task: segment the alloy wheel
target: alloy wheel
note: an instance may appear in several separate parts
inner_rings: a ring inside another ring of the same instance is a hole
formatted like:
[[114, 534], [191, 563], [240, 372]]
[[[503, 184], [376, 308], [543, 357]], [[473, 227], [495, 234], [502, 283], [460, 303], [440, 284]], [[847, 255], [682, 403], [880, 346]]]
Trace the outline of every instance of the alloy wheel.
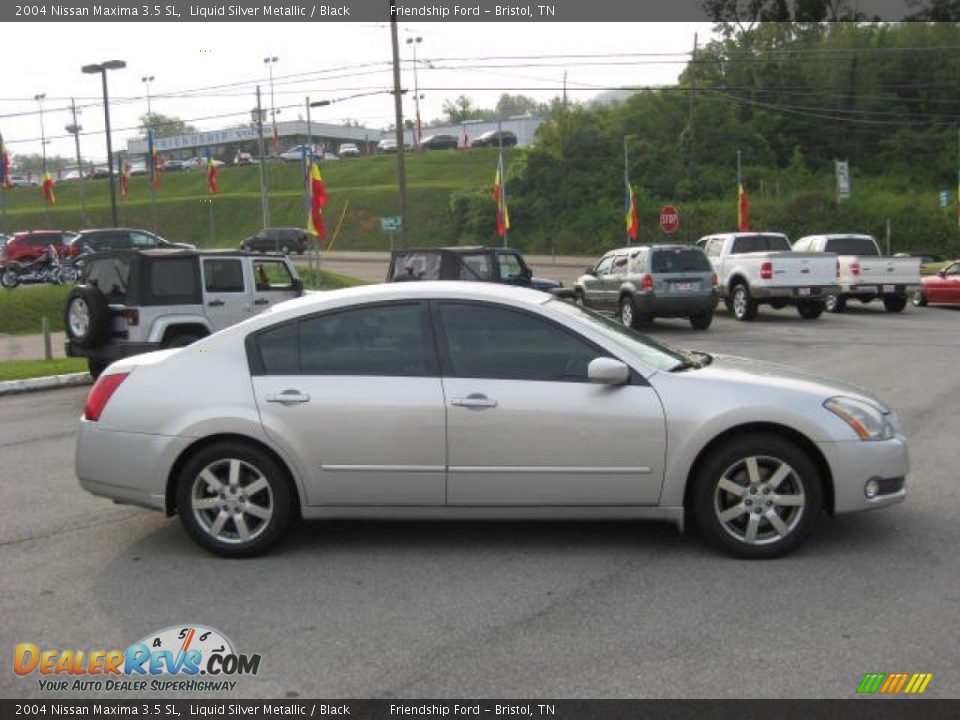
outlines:
[[205, 466], [194, 479], [190, 494], [191, 510], [200, 528], [212, 538], [224, 543], [233, 545], [246, 544], [254, 540], [266, 531], [274, 512], [274, 499], [270, 484], [262, 472], [249, 462], [235, 458], [221, 458]]
[[769, 545], [781, 541], [792, 533], [802, 518], [806, 499], [803, 484], [797, 472], [786, 461], [770, 456], [748, 456], [732, 464], [721, 475], [714, 490], [713, 506], [716, 517], [724, 531], [736, 540], [749, 545]]

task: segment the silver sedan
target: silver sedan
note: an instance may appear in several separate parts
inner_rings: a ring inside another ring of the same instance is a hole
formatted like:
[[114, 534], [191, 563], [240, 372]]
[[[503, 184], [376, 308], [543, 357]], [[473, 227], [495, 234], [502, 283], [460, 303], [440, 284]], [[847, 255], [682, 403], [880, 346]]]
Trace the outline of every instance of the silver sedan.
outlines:
[[290, 301], [187, 347], [126, 358], [111, 365], [90, 391], [77, 437], [76, 470], [81, 486], [95, 494], [179, 515], [186, 530], [201, 546], [224, 556], [253, 556], [270, 548], [297, 518], [643, 518], [671, 521], [681, 527], [689, 517], [711, 543], [739, 557], [762, 558], [781, 555], [799, 546], [821, 516], [882, 507], [903, 500], [909, 467], [907, 441], [893, 412], [865, 390], [782, 367], [739, 358], [675, 350], [573, 304], [535, 291], [480, 283], [426, 282], [361, 287], [313, 295]]

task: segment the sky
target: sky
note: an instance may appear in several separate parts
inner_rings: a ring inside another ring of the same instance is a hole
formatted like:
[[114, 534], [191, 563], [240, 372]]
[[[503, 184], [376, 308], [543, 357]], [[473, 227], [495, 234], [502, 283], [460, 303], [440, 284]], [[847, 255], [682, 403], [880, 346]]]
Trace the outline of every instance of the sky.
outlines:
[[[150, 86], [152, 111], [181, 118], [203, 131], [250, 122], [250, 110], [256, 106], [255, 87], [260, 82], [264, 107], [270, 108], [270, 85], [265, 57], [275, 57], [273, 103], [279, 110], [277, 121], [305, 118], [305, 99], [339, 101], [312, 111], [313, 121], [337, 123], [352, 119], [372, 129], [384, 129], [394, 118], [392, 95], [381, 92], [392, 87], [390, 29], [387, 23], [46, 23], [10, 24], [4, 38], [4, 57], [21, 59], [23, 72], [10, 71], [9, 59], [0, 88], [0, 130], [12, 155], [41, 152], [38, 94], [45, 94], [43, 120], [48, 156], [75, 157], [73, 138], [64, 129], [72, 120], [69, 110], [72, 97], [80, 108], [81, 150], [83, 158], [101, 162], [106, 156], [100, 76], [82, 74], [81, 66], [120, 58], [128, 67], [108, 73], [113, 148], [124, 148], [147, 108], [145, 75], [155, 77]], [[413, 47], [416, 43], [422, 121], [441, 118], [443, 101], [467, 94], [477, 107], [493, 107], [502, 92], [525, 94], [545, 101], [562, 93], [565, 72], [569, 99], [586, 101], [608, 88], [675, 84], [693, 46], [695, 32], [701, 46], [712, 36], [710, 23], [502, 23], [400, 22], [402, 85], [410, 90], [404, 101], [404, 117], [413, 118]]]

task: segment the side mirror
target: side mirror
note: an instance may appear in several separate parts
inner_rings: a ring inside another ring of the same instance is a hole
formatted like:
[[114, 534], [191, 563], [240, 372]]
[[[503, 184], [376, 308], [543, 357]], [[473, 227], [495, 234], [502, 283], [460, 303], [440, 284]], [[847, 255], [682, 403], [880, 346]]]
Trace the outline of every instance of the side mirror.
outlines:
[[630, 372], [628, 366], [622, 362], [613, 358], [603, 357], [592, 360], [589, 364], [587, 370], [587, 376], [589, 381], [601, 384], [610, 385], [622, 385], [627, 383], [630, 376]]
[[945, 278], [946, 276], [946, 270], [944, 269], [939, 269], [936, 274], [941, 278]]
[[593, 266], [587, 266], [585, 269], [585, 273], [589, 275], [594, 276], [596, 275], [595, 270]]

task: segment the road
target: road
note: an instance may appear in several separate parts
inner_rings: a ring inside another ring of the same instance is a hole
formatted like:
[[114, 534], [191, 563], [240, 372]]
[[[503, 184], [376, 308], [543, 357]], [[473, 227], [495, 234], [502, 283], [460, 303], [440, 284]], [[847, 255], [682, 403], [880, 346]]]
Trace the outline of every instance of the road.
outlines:
[[[662, 524], [555, 522], [442, 523], [351, 521], [302, 523], [271, 556], [247, 561], [228, 561], [209, 556], [188, 540], [176, 519], [94, 498], [79, 490], [71, 469], [74, 429], [86, 391], [75, 389], [0, 398], [4, 421], [0, 441], [0, 615], [0, 645], [9, 660], [15, 643], [32, 641], [43, 648], [120, 649], [158, 629], [202, 622], [226, 632], [241, 652], [263, 654], [261, 674], [243, 680], [228, 697], [601, 697], [850, 698], [866, 672], [932, 672], [928, 697], [958, 697], [960, 688], [957, 622], [960, 612], [960, 493], [956, 470], [956, 402], [959, 389], [957, 311], [933, 307], [896, 316], [859, 306], [846, 314], [802, 322], [793, 310], [762, 310], [756, 323], [740, 325], [721, 313], [708, 333], [693, 333], [683, 321], [659, 321], [651, 333], [675, 345], [781, 361], [868, 386], [897, 409], [912, 441], [913, 470], [907, 502], [884, 511], [824, 520], [812, 540], [788, 558], [763, 563], [734, 560], [703, 547], [695, 536]], [[64, 697], [39, 691], [36, 678], [17, 678], [8, 668], [0, 674], [0, 697]]]

